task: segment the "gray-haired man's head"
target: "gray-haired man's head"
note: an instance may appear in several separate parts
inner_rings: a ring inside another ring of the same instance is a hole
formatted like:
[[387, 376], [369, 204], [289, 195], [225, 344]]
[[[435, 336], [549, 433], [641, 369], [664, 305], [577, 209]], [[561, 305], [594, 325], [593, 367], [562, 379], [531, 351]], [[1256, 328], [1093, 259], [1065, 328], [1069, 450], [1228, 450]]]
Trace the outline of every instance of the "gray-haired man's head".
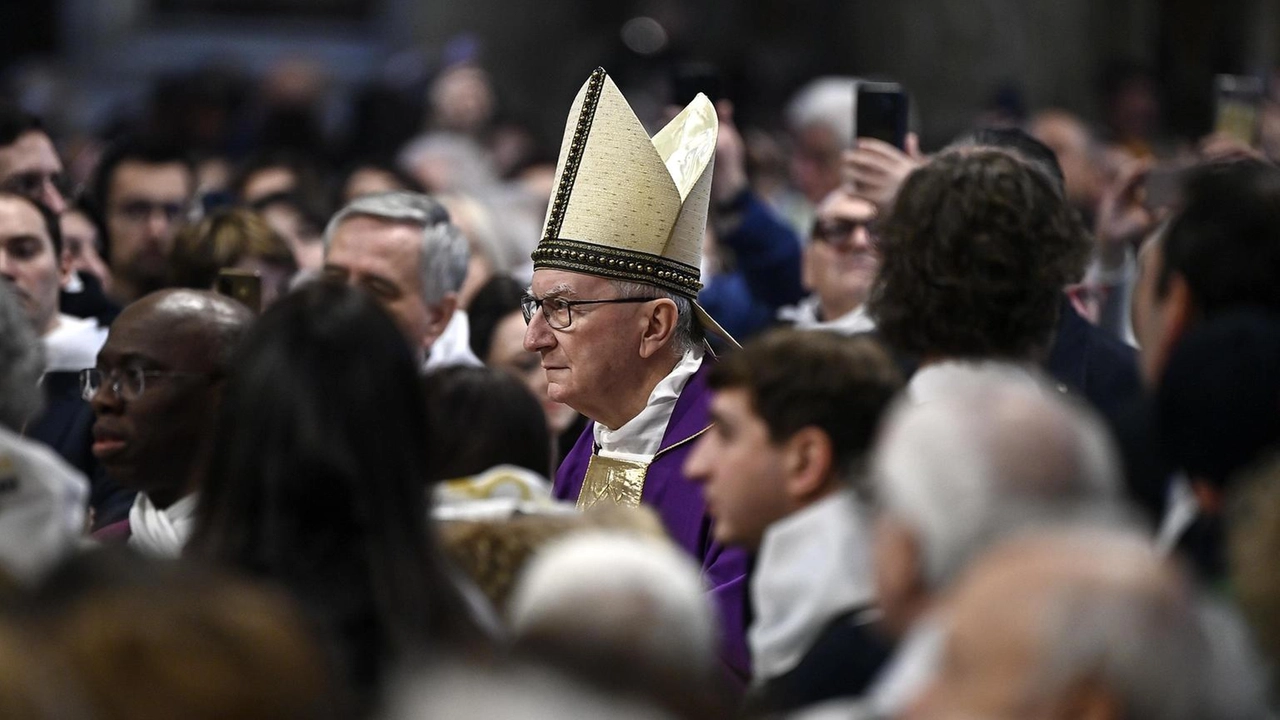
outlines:
[[469, 253], [467, 241], [450, 220], [447, 212], [437, 201], [418, 193], [395, 191], [357, 198], [335, 214], [325, 230], [326, 249], [324, 275], [328, 279], [359, 286], [372, 294], [396, 320], [416, 351], [426, 354], [448, 324], [457, 306], [457, 294], [466, 275]]

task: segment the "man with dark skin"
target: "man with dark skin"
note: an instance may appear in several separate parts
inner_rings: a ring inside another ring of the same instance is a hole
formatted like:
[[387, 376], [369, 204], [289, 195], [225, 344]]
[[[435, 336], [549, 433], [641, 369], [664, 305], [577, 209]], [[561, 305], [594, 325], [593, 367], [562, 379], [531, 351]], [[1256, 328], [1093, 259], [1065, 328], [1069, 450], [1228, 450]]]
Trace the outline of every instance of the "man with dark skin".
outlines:
[[82, 386], [95, 411], [93, 454], [116, 482], [139, 493], [127, 521], [100, 530], [100, 539], [128, 539], [129, 545], [150, 554], [177, 556], [189, 533], [213, 423], [232, 351], [253, 317], [247, 308], [234, 300], [206, 291], [169, 290], [150, 294], [126, 308], [115, 322], [98, 357], [97, 368], [82, 373]]

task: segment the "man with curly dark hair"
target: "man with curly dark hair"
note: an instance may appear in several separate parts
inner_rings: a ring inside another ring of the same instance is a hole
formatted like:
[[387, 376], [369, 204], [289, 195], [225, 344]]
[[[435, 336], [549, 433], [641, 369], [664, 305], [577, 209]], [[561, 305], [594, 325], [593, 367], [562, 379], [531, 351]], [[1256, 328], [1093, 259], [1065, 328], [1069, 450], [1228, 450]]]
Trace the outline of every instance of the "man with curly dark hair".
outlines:
[[1080, 279], [1090, 252], [1090, 236], [1044, 174], [1008, 152], [986, 148], [963, 148], [944, 152], [910, 175], [880, 231], [882, 266], [871, 295], [870, 308], [882, 336], [896, 351], [915, 357], [923, 366], [942, 360], [999, 360], [1023, 363], [1041, 360], [1048, 351], [1059, 314], [1062, 287]]

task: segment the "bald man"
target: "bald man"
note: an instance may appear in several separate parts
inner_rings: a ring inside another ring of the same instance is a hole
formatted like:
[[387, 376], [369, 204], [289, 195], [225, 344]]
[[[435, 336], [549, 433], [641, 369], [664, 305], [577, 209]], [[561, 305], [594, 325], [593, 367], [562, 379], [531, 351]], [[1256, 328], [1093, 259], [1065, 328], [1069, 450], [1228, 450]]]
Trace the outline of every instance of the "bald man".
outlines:
[[1195, 720], [1262, 717], [1261, 699], [1240, 681], [1250, 673], [1247, 666], [1228, 671], [1222, 662], [1234, 652], [1223, 652], [1222, 634], [1197, 602], [1187, 581], [1142, 536], [1116, 531], [1078, 529], [1022, 539], [988, 553], [958, 585], [950, 602], [942, 662], [932, 684], [906, 717], [918, 720], [965, 718], [1063, 718]]
[[249, 325], [252, 315], [244, 305], [223, 296], [203, 291], [169, 290], [151, 294], [128, 306], [116, 320], [98, 357], [97, 368], [82, 372], [82, 387], [95, 412], [93, 454], [117, 483], [138, 493], [128, 519], [99, 531], [95, 536], [104, 540], [123, 539], [140, 551], [161, 556], [178, 556], [191, 529], [200, 477], [206, 463], [210, 434], [232, 350]]

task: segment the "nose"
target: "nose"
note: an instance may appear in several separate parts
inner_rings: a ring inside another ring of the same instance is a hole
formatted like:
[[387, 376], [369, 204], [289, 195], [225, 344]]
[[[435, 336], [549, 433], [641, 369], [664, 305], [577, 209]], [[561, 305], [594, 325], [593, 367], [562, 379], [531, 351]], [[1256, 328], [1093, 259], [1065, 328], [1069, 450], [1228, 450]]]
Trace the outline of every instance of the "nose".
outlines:
[[147, 226], [150, 237], [158, 239], [165, 238], [168, 234], [171, 223], [167, 216], [161, 211], [154, 211], [148, 216]]
[[711, 452], [709, 448], [712, 441], [709, 432], [698, 439], [686, 460], [683, 469], [684, 474], [692, 481], [699, 484], [704, 483], [708, 477]]
[[118, 413], [122, 406], [123, 400], [113, 387], [114, 383], [112, 377], [104, 377], [100, 384], [91, 397], [89, 402], [95, 416], [99, 416]]
[[47, 178], [43, 180], [41, 192], [41, 201], [51, 210], [56, 214], [62, 214], [67, 208], [67, 204], [62, 194], [51, 179]]
[[555, 346], [555, 336], [541, 311], [535, 311], [527, 326], [523, 341], [523, 346], [526, 351], [540, 353]]
[[872, 248], [872, 237], [865, 224], [857, 224], [852, 231], [852, 240], [853, 248], [860, 251], [866, 250]]

